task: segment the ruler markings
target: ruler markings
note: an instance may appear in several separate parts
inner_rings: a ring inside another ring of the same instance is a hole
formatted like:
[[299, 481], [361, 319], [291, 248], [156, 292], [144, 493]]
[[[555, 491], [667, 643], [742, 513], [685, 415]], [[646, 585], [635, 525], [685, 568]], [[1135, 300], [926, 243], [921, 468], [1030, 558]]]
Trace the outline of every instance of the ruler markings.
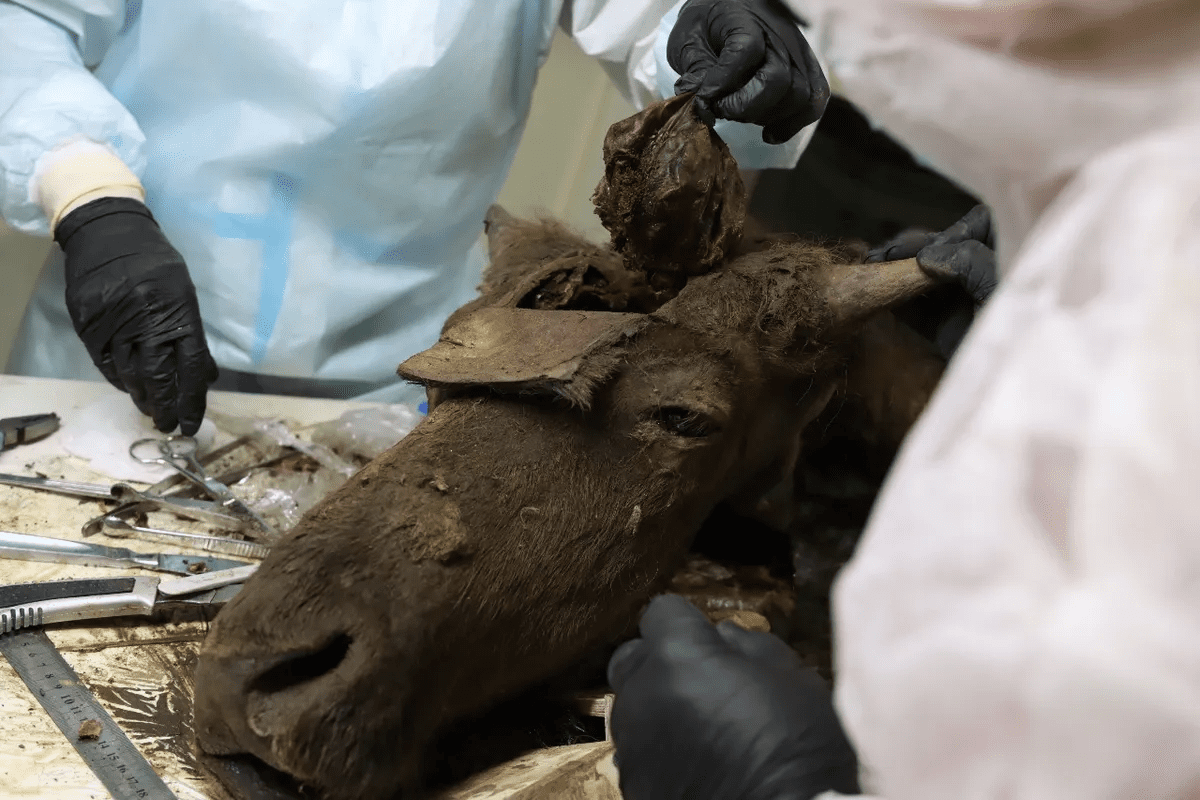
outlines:
[[[44, 632], [37, 629], [0, 636], [0, 650], [44, 708], [60, 730], [116, 800], [155, 800], [175, 797], [137, 748], [81, 681]], [[97, 720], [101, 726], [101, 734], [95, 739], [80, 738], [80, 726], [87, 720]]]

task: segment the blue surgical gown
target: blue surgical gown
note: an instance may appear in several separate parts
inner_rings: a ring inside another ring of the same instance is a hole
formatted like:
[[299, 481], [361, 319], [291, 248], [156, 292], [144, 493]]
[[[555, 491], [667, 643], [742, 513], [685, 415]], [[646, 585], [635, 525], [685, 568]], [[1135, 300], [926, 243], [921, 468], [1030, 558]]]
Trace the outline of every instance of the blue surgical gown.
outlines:
[[[676, 0], [209, 0], [0, 0], [0, 211], [11, 226], [33, 234], [48, 234], [46, 217], [36, 200], [34, 172], [43, 155], [80, 138], [108, 145], [142, 180], [149, 205], [170, 241], [180, 250], [193, 277], [211, 351], [222, 370], [281, 378], [318, 394], [403, 399], [395, 364], [436, 340], [442, 320], [474, 294], [482, 266], [481, 220], [503, 184], [521, 136], [538, 72], [559, 23], [602, 64], [637, 106], [655, 100], [670, 83], [662, 49]], [[100, 379], [66, 316], [61, 259], [56, 247], [21, 326], [8, 371], [25, 374]], [[783, 163], [796, 160], [799, 142], [782, 153]]]

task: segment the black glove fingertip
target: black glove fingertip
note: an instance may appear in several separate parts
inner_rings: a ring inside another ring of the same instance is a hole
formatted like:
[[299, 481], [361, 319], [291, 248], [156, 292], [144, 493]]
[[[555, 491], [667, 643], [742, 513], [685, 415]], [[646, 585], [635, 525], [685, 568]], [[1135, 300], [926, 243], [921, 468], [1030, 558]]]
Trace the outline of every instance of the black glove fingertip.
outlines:
[[995, 248], [995, 232], [992, 225], [990, 209], [986, 204], [979, 204], [974, 207], [963, 217], [963, 221], [970, 232], [970, 237], [990, 247]]
[[217, 368], [208, 350], [203, 332], [189, 334], [175, 342], [175, 361], [178, 366], [178, 412], [181, 431], [184, 435], [193, 435], [202, 423], [206, 408], [206, 398], [208, 387], [216, 378]]
[[98, 358], [93, 355], [93, 361], [106, 380], [115, 388], [126, 393], [126, 389], [113, 360], [111, 352], [106, 352]]
[[639, 629], [644, 639], [655, 641], [661, 641], [669, 638], [688, 641], [693, 643], [718, 641], [714, 627], [705, 615], [697, 607], [682, 596], [671, 594], [661, 594], [652, 599], [639, 623]]
[[181, 387], [178, 412], [180, 432], [186, 436], [193, 436], [199, 429], [203, 422], [207, 408], [206, 396], [208, 385], [215, 381], [217, 376], [217, 371], [214, 362], [211, 372], [202, 373], [207, 378], [198, 389], [185, 390]]
[[168, 434], [172, 433], [178, 426], [176, 413], [172, 410], [171, 412], [152, 415], [153, 422], [155, 429], [163, 433]]
[[875, 262], [899, 260], [914, 257], [933, 240], [935, 234], [925, 232], [916, 228], [904, 230], [883, 244], [870, 251], [866, 260], [870, 263]]
[[693, 101], [693, 107], [697, 115], [704, 123], [710, 127], [714, 125], [716, 121], [716, 117], [708, 102], [697, 95]]
[[780, 145], [789, 141], [810, 123], [807, 114], [797, 114], [784, 119], [773, 122], [764, 127], [762, 131], [762, 139], [764, 143], [771, 145]]
[[958, 244], [936, 242], [922, 248], [915, 256], [919, 267], [928, 274], [941, 280], [951, 281], [959, 279], [952, 263], [953, 257], [959, 246]]
[[966, 260], [964, 286], [978, 306], [984, 304], [998, 285], [997, 268], [994, 250], [983, 242], [975, 241], [967, 244], [961, 257]]
[[690, 73], [677, 79], [674, 85], [675, 94], [679, 95], [696, 91], [697, 87], [703, 82], [703, 73]]
[[972, 285], [968, 285], [968, 290], [977, 306], [982, 306], [988, 301], [998, 285], [998, 282], [994, 277], [986, 280], [981, 280]]
[[179, 426], [177, 409], [174, 403], [166, 400], [164, 405], [160, 406], [151, 404], [151, 415], [155, 429], [163, 433], [171, 433]]
[[194, 436], [201, 426], [203, 421], [206, 408], [206, 404], [202, 398], [198, 409], [194, 404], [185, 406], [182, 402], [178, 411], [178, 424], [181, 434], [185, 436]]
[[152, 416], [152, 408], [148, 398], [148, 394], [135, 360], [133, 345], [127, 342], [118, 341], [113, 343], [111, 350], [111, 359], [120, 381], [119, 388], [129, 394], [135, 405], [141, 413], [147, 416]]
[[173, 431], [179, 424], [178, 408], [179, 404], [179, 376], [174, 342], [167, 342], [159, 344], [142, 344], [139, 349], [140, 365], [155, 426], [159, 430], [165, 433]]
[[648, 651], [641, 639], [634, 639], [623, 643], [617, 648], [609, 660], [607, 668], [607, 679], [610, 686], [618, 694], [625, 688], [630, 678], [637, 670], [647, 657]]

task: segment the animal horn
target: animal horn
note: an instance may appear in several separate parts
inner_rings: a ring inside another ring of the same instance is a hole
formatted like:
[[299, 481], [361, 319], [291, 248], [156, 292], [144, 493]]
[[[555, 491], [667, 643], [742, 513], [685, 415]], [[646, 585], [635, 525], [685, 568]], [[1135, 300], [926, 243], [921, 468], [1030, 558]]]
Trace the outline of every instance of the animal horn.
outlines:
[[837, 267], [830, 277], [826, 299], [827, 307], [834, 317], [835, 325], [851, 324], [862, 320], [880, 311], [927, 292], [941, 283], [927, 274], [918, 266], [915, 257], [905, 260]]

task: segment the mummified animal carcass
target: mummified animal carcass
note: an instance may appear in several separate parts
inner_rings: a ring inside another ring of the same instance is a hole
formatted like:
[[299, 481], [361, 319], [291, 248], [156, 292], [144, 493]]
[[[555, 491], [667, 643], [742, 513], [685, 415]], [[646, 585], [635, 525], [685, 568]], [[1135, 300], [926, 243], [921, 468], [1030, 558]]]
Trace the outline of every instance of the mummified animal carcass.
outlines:
[[481, 297], [448, 320], [439, 344], [403, 363], [400, 373], [430, 388], [431, 413], [414, 431], [310, 511], [217, 618], [201, 656], [197, 677], [196, 722], [200, 746], [212, 754], [248, 753], [339, 798], [381, 798], [419, 784], [424, 749], [441, 727], [561, 670], [590, 649], [621, 634], [650, 595], [666, 586], [700, 524], [723, 500], [775, 525], [788, 524], [805, 428], [839, 391], [883, 387], [872, 408], [879, 428], [903, 430], [932, 388], [932, 380], [910, 388], [917, 401], [885, 399], [899, 375], [930, 375], [925, 349], [871, 345], [879, 311], [931, 287], [914, 262], [855, 266], [835, 251], [793, 241], [730, 258], [710, 273], [693, 277], [672, 297], [612, 249], [587, 242], [554, 222], [522, 222], [494, 208], [487, 225], [491, 259]]

